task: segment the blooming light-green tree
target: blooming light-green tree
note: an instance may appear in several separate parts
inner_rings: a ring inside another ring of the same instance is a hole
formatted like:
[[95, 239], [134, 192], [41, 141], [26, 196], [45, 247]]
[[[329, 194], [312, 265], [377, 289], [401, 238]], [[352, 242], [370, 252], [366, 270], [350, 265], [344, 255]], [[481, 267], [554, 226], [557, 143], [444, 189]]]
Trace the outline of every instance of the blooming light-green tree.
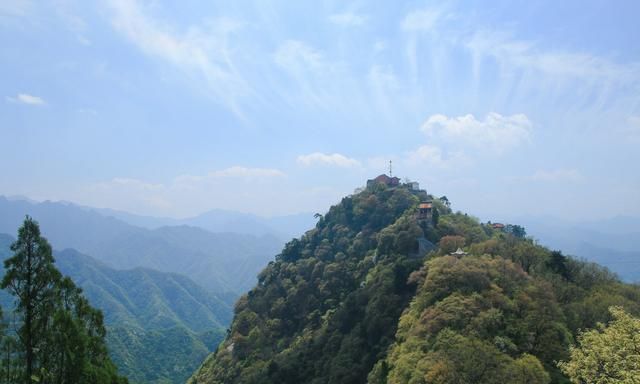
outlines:
[[596, 329], [585, 331], [578, 336], [578, 345], [571, 348], [570, 353], [571, 357], [569, 361], [558, 363], [561, 369], [575, 384], [640, 384], [640, 319], [631, 316], [620, 307], [610, 307], [610, 313], [614, 319], [607, 325], [599, 324]]

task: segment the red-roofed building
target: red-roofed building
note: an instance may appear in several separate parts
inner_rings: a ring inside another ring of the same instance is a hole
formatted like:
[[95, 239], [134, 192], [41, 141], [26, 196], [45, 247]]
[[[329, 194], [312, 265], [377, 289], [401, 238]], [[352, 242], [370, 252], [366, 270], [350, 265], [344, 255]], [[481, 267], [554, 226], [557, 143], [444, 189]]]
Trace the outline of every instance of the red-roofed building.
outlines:
[[368, 180], [367, 183], [367, 187], [374, 186], [372, 185], [382, 184], [386, 185], [390, 187], [395, 187], [399, 186], [401, 180], [397, 177], [390, 177], [385, 174], [382, 174], [373, 179]]
[[430, 201], [424, 201], [419, 204], [418, 209], [418, 219], [424, 219], [428, 220], [432, 218], [433, 203]]

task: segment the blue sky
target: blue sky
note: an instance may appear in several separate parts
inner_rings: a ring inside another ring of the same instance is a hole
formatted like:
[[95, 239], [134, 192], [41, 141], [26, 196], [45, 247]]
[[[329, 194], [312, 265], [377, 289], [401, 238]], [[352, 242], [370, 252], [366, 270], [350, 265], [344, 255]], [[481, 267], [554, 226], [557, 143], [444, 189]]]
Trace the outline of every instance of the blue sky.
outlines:
[[527, 215], [550, 215], [568, 219], [602, 218], [618, 215], [640, 215], [640, 24], [640, 3], [633, 1], [303, 2], [229, 1], [0, 1], [0, 5], [0, 194], [68, 201], [152, 215], [185, 217], [217, 207], [266, 215], [323, 211], [370, 178], [386, 171], [390, 159], [396, 175], [419, 181], [430, 193], [448, 196], [456, 208], [489, 219]]

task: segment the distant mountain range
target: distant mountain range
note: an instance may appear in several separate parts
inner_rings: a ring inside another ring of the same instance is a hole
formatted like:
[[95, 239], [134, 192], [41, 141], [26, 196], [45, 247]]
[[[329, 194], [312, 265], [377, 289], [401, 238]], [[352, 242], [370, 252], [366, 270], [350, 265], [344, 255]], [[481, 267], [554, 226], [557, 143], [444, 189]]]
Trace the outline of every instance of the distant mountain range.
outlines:
[[[186, 220], [177, 220], [145, 217], [109, 210], [94, 209], [64, 202], [38, 202], [0, 197], [0, 233], [15, 233], [27, 213], [39, 222], [43, 233], [56, 249], [74, 248], [95, 258], [116, 269], [128, 269], [136, 267], [145, 267], [167, 272], [174, 272], [186, 275], [210, 291], [215, 293], [230, 303], [255, 284], [257, 274], [280, 250], [285, 241], [285, 237], [277, 237], [277, 233], [301, 233], [313, 226], [313, 216], [292, 216], [269, 219], [261, 219], [256, 216], [224, 211], [214, 211]], [[165, 224], [180, 224], [171, 226]], [[130, 223], [146, 226], [137, 226]]]
[[231, 319], [231, 307], [226, 303], [201, 287], [185, 276], [173, 273], [168, 273], [140, 267], [128, 270], [115, 270], [92, 258], [72, 249], [55, 252], [56, 265], [62, 273], [70, 277], [82, 288], [92, 304], [104, 311], [106, 324], [114, 325], [131, 326], [148, 330], [163, 329], [181, 326], [195, 332], [201, 332], [226, 327]]
[[[127, 270], [115, 270], [96, 260], [73, 249], [54, 252], [56, 265], [63, 274], [72, 278], [82, 289], [92, 305], [102, 310], [108, 330], [107, 341], [111, 356], [121, 372], [135, 383], [182, 383], [196, 369], [207, 354], [213, 351], [223, 338], [232, 314], [231, 307], [226, 303], [184, 276], [142, 268]], [[14, 240], [10, 235], [0, 234], [0, 256], [2, 261], [13, 254], [8, 248]], [[6, 312], [13, 307], [13, 297], [4, 291], [0, 291], [0, 301]]]
[[565, 253], [596, 262], [607, 267], [628, 282], [640, 282], [640, 218], [620, 216], [608, 219], [579, 222], [571, 222], [552, 217], [519, 217], [511, 220], [525, 226], [528, 235], [540, 240], [542, 244], [551, 248], [561, 250]]
[[[57, 267], [81, 286], [92, 304], [103, 311], [108, 331], [107, 341], [113, 359], [121, 371], [134, 383], [182, 383], [217, 346], [224, 336], [232, 315], [232, 307], [237, 297], [256, 284], [258, 272], [280, 251], [287, 237], [298, 236], [315, 224], [312, 214], [265, 219], [256, 216], [226, 211], [212, 211], [190, 219], [180, 220], [146, 217], [115, 211], [86, 207], [64, 202], [37, 202], [26, 199], [0, 197], [0, 258], [4, 260], [11, 255], [9, 247], [26, 214], [38, 221], [43, 234], [58, 251], [54, 252]], [[6, 308], [12, 308], [13, 298], [7, 293], [0, 290], [0, 303]]]
[[316, 221], [312, 213], [304, 213], [266, 218], [251, 214], [218, 209], [209, 211], [190, 218], [182, 219], [143, 216], [116, 210], [84, 207], [106, 216], [118, 219], [133, 225], [149, 229], [155, 229], [166, 226], [178, 226], [185, 225], [198, 227], [214, 233], [229, 232], [259, 236], [266, 235], [271, 235], [286, 241], [300, 236], [307, 230], [313, 227]]

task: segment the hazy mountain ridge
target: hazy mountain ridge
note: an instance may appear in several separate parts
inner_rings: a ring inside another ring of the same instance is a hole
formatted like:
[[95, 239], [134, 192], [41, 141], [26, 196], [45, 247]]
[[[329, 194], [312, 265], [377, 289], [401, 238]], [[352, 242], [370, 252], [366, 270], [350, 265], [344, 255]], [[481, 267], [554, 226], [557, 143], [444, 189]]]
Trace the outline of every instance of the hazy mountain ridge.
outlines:
[[301, 236], [306, 230], [314, 225], [316, 220], [311, 212], [283, 216], [263, 217], [251, 214], [219, 209], [214, 209], [192, 217], [181, 219], [177, 219], [165, 217], [156, 217], [139, 215], [111, 209], [105, 209], [89, 207], [82, 207], [107, 216], [112, 217], [133, 225], [149, 229], [155, 229], [166, 226], [177, 226], [184, 225], [200, 227], [211, 232], [229, 232], [259, 236], [270, 235], [286, 240]]
[[579, 222], [570, 222], [551, 217], [522, 217], [515, 219], [526, 227], [527, 233], [537, 239], [540, 243], [553, 249], [557, 249], [572, 255], [596, 262], [609, 268], [620, 276], [624, 281], [635, 282], [640, 281], [640, 218], [625, 216], [620, 216], [608, 219]]
[[140, 267], [129, 270], [116, 270], [108, 267], [88, 256], [71, 249], [55, 253], [57, 267], [81, 286], [90, 302], [103, 311], [108, 329], [107, 340], [111, 356], [121, 372], [134, 382], [147, 383], [182, 383], [208, 353], [213, 350], [222, 338], [230, 318], [231, 310], [227, 304], [196, 284], [185, 276]]
[[83, 290], [92, 303], [104, 311], [106, 324], [130, 325], [149, 330], [183, 326], [195, 333], [226, 326], [230, 320], [230, 307], [221, 300], [205, 290], [186, 277], [178, 274], [162, 272], [145, 268], [138, 268], [127, 270], [116, 270], [72, 249], [55, 252], [56, 264], [62, 273], [72, 278]]
[[73, 248], [90, 255], [115, 268], [126, 269], [137, 267], [146, 267], [168, 272], [175, 272], [187, 275], [202, 286], [226, 299], [231, 304], [238, 295], [253, 285], [257, 274], [273, 257], [284, 242], [271, 235], [257, 236], [233, 233], [212, 233], [203, 229], [190, 226], [163, 227], [152, 230], [134, 226], [116, 218], [104, 216], [91, 209], [68, 203], [58, 203], [50, 202], [36, 203], [20, 200], [9, 200], [0, 196], [0, 232], [13, 233], [28, 213], [40, 222], [43, 233], [56, 249]]

